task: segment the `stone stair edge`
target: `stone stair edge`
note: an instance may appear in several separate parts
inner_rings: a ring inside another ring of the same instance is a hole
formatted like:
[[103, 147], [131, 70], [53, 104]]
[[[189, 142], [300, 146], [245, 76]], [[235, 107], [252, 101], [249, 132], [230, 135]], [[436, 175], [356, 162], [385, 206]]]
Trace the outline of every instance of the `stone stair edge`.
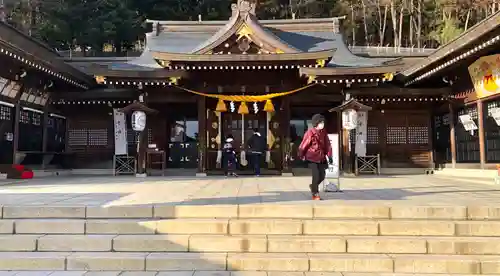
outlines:
[[295, 205], [138, 205], [116, 206], [65, 206], [61, 205], [43, 206], [27, 205], [23, 206], [9, 205], [1, 206], [1, 219], [40, 218], [79, 218], [100, 219], [123, 218], [160, 218], [177, 219], [191, 218], [252, 219], [282, 218], [295, 219], [334, 219], [348, 219], [352, 218], [375, 219], [411, 219], [476, 220], [500, 220], [500, 206], [483, 205], [471, 206], [461, 205], [451, 206], [416, 205], [394, 205], [390, 206], [378, 205], [353, 205], [349, 204], [343, 205], [303, 205], [297, 204]]
[[119, 270], [142, 271], [157, 271], [161, 270], [176, 271], [190, 270], [229, 271], [276, 271], [305, 272], [309, 271], [326, 272], [336, 271], [345, 272], [399, 273], [424, 274], [500, 274], [500, 256], [484, 256], [425, 255], [405, 254], [398, 255], [378, 254], [325, 254], [249, 253], [123, 253], [119, 252], [93, 253], [68, 252], [52, 253], [10, 253], [0, 253], [0, 269], [9, 270], [21, 270], [38, 270], [56, 270], [79, 271], [83, 270], [98, 271], [114, 271]]
[[432, 220], [417, 221], [412, 220], [285, 220], [264, 219], [260, 220], [217, 220], [201, 219], [147, 220], [123, 219], [109, 220], [92, 220], [82, 219], [78, 220], [64, 219], [16, 219], [14, 220], [0, 220], [0, 233], [9, 234], [123, 234], [206, 234], [296, 235], [337, 235], [383, 236], [500, 236], [500, 221], [454, 221]]
[[291, 253], [356, 254], [402, 254], [435, 255], [470, 256], [479, 255], [500, 255], [500, 237], [495, 238], [485, 237], [422, 237], [408, 236], [404, 237], [392, 236], [387, 237], [381, 236], [301, 236], [285, 235], [281, 236], [247, 235], [106, 235], [0, 235], [0, 251], [5, 252], [95, 252], [150, 253], [157, 252], [224, 253]]
[[[390, 273], [368, 272], [300, 272], [278, 271], [209, 271], [198, 270], [194, 271], [176, 271], [176, 273], [172, 273], [172, 271], [147, 271], [138, 273], [138, 271], [109, 271], [104, 275], [109, 276], [451, 276], [457, 274], [430, 274], [422, 273], [418, 274], [414, 273]], [[47, 276], [75, 276], [96, 275], [91, 271], [70, 271], [71, 275], [65, 274], [69, 271], [42, 271]], [[25, 275], [24, 272], [28, 275], [34, 271], [5, 271], [0, 270], [0, 275], [5, 276]], [[458, 274], [461, 276], [470, 276], [477, 275], [479, 274]], [[489, 276], [500, 276], [500, 274], [489, 274]]]

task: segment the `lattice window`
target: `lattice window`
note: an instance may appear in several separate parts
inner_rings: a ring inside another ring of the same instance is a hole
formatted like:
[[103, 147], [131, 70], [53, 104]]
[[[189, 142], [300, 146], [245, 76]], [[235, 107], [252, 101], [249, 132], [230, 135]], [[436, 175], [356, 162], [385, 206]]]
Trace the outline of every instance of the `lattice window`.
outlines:
[[488, 116], [492, 116], [492, 113], [491, 109], [496, 108], [500, 108], [500, 101], [493, 101], [488, 103], [487, 104]]
[[27, 124], [31, 123], [30, 122], [30, 118], [29, 113], [28, 111], [20, 111], [20, 123]]
[[0, 106], [0, 120], [7, 120], [7, 121], [11, 120], [11, 107], [4, 106]]
[[429, 131], [427, 126], [409, 126], [408, 129], [408, 142], [411, 144], [428, 144], [429, 142]]
[[70, 129], [68, 132], [69, 137], [68, 138], [68, 142], [69, 146], [86, 146], [87, 144], [87, 139], [88, 133], [87, 129], [83, 128], [85, 129]]
[[41, 114], [33, 113], [32, 116], [32, 124], [38, 126], [42, 125], [41, 124]]
[[367, 144], [379, 144], [379, 131], [378, 127], [369, 126], [367, 129]]
[[476, 106], [472, 107], [468, 107], [459, 111], [458, 114], [461, 115], [469, 114], [471, 117], [471, 118], [475, 120], [478, 119], [478, 115], [477, 108]]
[[386, 133], [387, 144], [406, 144], [407, 142], [406, 131], [406, 127], [392, 126], [387, 126]]
[[88, 145], [93, 146], [106, 146], [108, 143], [108, 130], [106, 129], [89, 129], [88, 132]]

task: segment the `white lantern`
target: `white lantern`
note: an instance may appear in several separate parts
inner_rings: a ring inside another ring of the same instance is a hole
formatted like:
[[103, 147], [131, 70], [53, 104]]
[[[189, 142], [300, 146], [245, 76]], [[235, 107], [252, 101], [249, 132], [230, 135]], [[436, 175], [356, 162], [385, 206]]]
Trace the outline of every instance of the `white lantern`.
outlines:
[[344, 129], [351, 130], [356, 128], [357, 126], [357, 114], [356, 110], [352, 109], [348, 109], [342, 112], [342, 124]]
[[132, 129], [135, 131], [142, 131], [145, 129], [146, 123], [146, 114], [142, 111], [134, 111], [132, 115], [131, 121], [132, 125]]

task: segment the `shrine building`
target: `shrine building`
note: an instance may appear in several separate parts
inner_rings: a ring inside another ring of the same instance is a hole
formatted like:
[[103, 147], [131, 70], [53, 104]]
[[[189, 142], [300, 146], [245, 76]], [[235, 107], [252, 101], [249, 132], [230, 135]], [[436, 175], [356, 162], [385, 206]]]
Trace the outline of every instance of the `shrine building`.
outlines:
[[[500, 27], [500, 13], [494, 14], [426, 57], [416, 58], [405, 57], [387, 58], [359, 56], [352, 53], [346, 45], [342, 33], [342, 18], [260, 20], [256, 17], [254, 0], [239, 0], [231, 6], [232, 14], [228, 21], [147, 21], [148, 31], [143, 52], [138, 58], [65, 58], [41, 43], [0, 22], [0, 57], [4, 65], [0, 70], [0, 138], [0, 172], [6, 173], [13, 164], [20, 164], [42, 171], [67, 170], [105, 174], [125, 173], [127, 169], [154, 174], [159, 172], [166, 175], [180, 173], [208, 175], [221, 173], [220, 159], [222, 143], [229, 134], [234, 137], [242, 173], [249, 170], [245, 154], [246, 142], [257, 128], [269, 145], [263, 175], [299, 174], [305, 165], [297, 156], [297, 149], [314, 113], [322, 113], [326, 116], [328, 133], [338, 134], [337, 150], [343, 172], [357, 172], [357, 158], [373, 159], [379, 173], [405, 171], [424, 173], [444, 169], [463, 169], [493, 170], [500, 161]], [[146, 111], [146, 126], [143, 132], [132, 131], [131, 113], [137, 110]], [[364, 114], [353, 127], [348, 127], [342, 115], [350, 108]], [[116, 122], [126, 124], [118, 128]]]

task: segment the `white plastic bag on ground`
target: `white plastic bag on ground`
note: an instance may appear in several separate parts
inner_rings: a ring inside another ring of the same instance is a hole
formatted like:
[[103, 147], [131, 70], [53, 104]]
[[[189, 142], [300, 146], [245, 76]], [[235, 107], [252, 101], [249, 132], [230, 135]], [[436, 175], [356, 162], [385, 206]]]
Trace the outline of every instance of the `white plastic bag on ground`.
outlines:
[[325, 192], [338, 192], [339, 190], [338, 186], [334, 183], [331, 182], [326, 179], [325, 179], [323, 183], [324, 191]]

